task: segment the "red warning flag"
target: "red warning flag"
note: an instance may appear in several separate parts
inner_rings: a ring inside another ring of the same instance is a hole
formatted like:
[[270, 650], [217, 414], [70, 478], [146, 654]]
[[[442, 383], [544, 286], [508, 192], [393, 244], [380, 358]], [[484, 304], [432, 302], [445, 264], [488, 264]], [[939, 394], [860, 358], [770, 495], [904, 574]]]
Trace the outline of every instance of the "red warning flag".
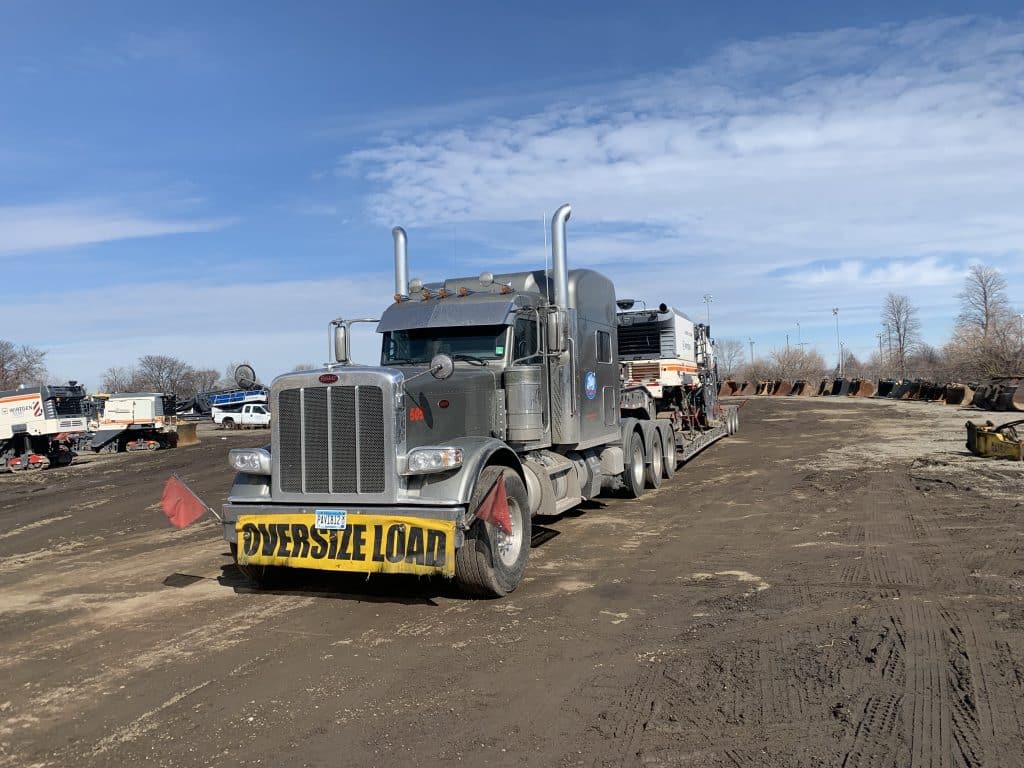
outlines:
[[172, 475], [165, 484], [160, 504], [162, 510], [172, 525], [178, 529], [182, 529], [193, 523], [208, 511], [208, 507], [176, 476]]
[[476, 517], [497, 527], [509, 536], [512, 532], [512, 527], [507, 497], [507, 491], [503, 472], [477, 510]]

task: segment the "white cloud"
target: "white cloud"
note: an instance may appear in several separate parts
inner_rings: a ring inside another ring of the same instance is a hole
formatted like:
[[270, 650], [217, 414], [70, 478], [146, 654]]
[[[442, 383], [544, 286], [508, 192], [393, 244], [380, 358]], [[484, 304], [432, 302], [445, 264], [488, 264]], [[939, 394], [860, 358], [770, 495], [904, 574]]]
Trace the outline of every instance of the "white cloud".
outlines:
[[[357, 279], [300, 280], [271, 283], [244, 282], [235, 275], [221, 281], [144, 283], [38, 295], [4, 304], [11, 317], [32, 317], [30, 336], [20, 340], [47, 351], [46, 365], [51, 372], [98, 387], [102, 372], [112, 366], [129, 366], [146, 354], [164, 354], [177, 357], [197, 367], [221, 369], [232, 360], [249, 359], [266, 381], [300, 363], [323, 363], [328, 353], [327, 321], [335, 317], [375, 317], [391, 300], [393, 286], [390, 274], [375, 274]], [[379, 358], [379, 343], [367, 327], [357, 327], [353, 348], [356, 360], [371, 362]], [[68, 316], [53, 307], [103, 307], [102, 312], [74, 312], [74, 335], [68, 339]]]
[[[393, 138], [345, 157], [338, 172], [365, 175], [377, 188], [367, 207], [380, 222], [427, 227], [454, 222], [481, 230], [517, 222], [529, 223], [567, 199], [574, 203], [570, 250], [579, 263], [605, 263], [618, 283], [643, 295], [675, 293], [678, 302], [694, 311], [704, 290], [713, 290], [726, 333], [779, 332], [775, 314], [822, 313], [838, 302], [862, 307], [861, 325], [875, 324], [883, 295], [890, 290], [911, 293], [912, 299], [955, 315], [955, 290], [964, 260], [978, 257], [1001, 267], [1024, 251], [1024, 224], [1020, 212], [1024, 189], [1024, 21], [953, 18], [734, 43], [699, 66], [604, 84], [598, 95], [565, 93], [543, 110], [514, 119], [494, 118]], [[490, 239], [489, 245], [510, 252], [513, 262], [536, 251]], [[813, 264], [841, 260], [841, 268], [822, 271]], [[784, 277], [799, 269], [808, 270], [802, 281]], [[830, 316], [823, 313], [818, 324], [827, 333]], [[1024, 285], [1011, 284], [1024, 298]]]
[[128, 239], [185, 233], [207, 232], [228, 226], [233, 220], [224, 218], [166, 218], [130, 211], [104, 203], [90, 202], [71, 202], [43, 205], [19, 206], [0, 206], [0, 256]]

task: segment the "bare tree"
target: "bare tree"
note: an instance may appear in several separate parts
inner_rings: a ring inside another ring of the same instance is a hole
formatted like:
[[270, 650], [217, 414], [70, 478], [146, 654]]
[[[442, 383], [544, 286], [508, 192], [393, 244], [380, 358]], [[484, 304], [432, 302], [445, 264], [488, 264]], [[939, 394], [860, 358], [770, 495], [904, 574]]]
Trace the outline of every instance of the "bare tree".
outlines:
[[920, 341], [920, 322], [917, 309], [905, 295], [889, 293], [884, 301], [882, 313], [882, 320], [883, 326], [888, 326], [893, 340], [893, 362], [899, 369], [902, 377], [906, 377], [908, 355], [913, 351]]
[[103, 373], [101, 379], [101, 387], [103, 391], [112, 394], [119, 393], [130, 392], [136, 389], [135, 382], [135, 373], [133, 369], [119, 366], [112, 366]]
[[218, 371], [214, 369], [191, 369], [189, 374], [185, 377], [185, 381], [190, 389], [191, 394], [210, 391], [216, 388], [219, 377]]
[[721, 339], [716, 342], [715, 349], [721, 379], [728, 379], [733, 377], [744, 363], [745, 353], [744, 345], [741, 341], [733, 339]]
[[966, 276], [963, 290], [957, 296], [961, 304], [961, 311], [957, 321], [960, 325], [976, 328], [986, 339], [993, 330], [1011, 314], [1006, 281], [998, 269], [982, 265], [973, 265]]
[[0, 389], [13, 389], [22, 384], [29, 386], [45, 383], [47, 372], [44, 361], [46, 352], [27, 345], [17, 345], [12, 342], [0, 339]]
[[767, 361], [757, 361], [755, 365], [748, 368], [749, 380], [771, 379], [816, 381], [824, 375], [826, 363], [820, 353], [813, 349], [807, 350], [801, 347], [791, 347], [787, 348], [775, 348], [771, 350]]
[[190, 383], [192, 368], [185, 362], [177, 358], [164, 355], [147, 355], [140, 358], [137, 365], [134, 384], [137, 388], [156, 392], [171, 393], [185, 396], [193, 393]]

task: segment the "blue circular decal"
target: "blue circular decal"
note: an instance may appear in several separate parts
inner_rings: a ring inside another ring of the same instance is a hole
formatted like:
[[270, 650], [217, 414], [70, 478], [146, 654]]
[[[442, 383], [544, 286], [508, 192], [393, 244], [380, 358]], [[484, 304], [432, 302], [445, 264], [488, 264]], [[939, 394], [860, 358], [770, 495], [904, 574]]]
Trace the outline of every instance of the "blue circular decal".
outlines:
[[597, 391], [597, 382], [596, 373], [592, 371], [587, 371], [585, 375], [585, 393], [588, 399], [594, 399]]

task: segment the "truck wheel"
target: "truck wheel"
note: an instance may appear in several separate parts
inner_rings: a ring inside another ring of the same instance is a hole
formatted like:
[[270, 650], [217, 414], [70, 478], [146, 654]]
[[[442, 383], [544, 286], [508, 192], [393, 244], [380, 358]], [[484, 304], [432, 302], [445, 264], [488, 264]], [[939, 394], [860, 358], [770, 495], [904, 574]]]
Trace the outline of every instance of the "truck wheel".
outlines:
[[732, 412], [732, 434], [738, 433], [740, 425], [739, 412], [737, 409]]
[[230, 543], [231, 554], [236, 567], [246, 578], [254, 589], [262, 590], [273, 589], [280, 585], [283, 579], [285, 568], [272, 566], [239, 565], [237, 554], [238, 548], [237, 543]]
[[235, 422], [231, 419], [225, 419], [221, 422], [224, 429], [231, 430], [235, 428]]
[[656, 489], [660, 487], [663, 475], [664, 463], [664, 454], [660, 432], [655, 430], [650, 448], [651, 452], [651, 461], [645, 467], [645, 480], [646, 486], [652, 489]]
[[626, 456], [626, 464], [624, 476], [624, 487], [626, 494], [629, 498], [639, 498], [643, 495], [645, 488], [645, 469], [643, 442], [642, 437], [636, 432], [632, 432], [628, 441]]
[[527, 490], [521, 479], [514, 471], [502, 466], [487, 466], [479, 476], [469, 507], [475, 513], [499, 478], [504, 474], [512, 531], [509, 536], [492, 524], [475, 519], [466, 534], [465, 544], [456, 551], [455, 578], [461, 590], [467, 594], [482, 597], [502, 597], [515, 589], [521, 581], [528, 560], [531, 540], [531, 521]]
[[676, 467], [676, 456], [674, 435], [670, 430], [661, 433], [662, 443], [664, 452], [663, 471], [663, 478], [667, 479], [671, 479], [674, 475]]

